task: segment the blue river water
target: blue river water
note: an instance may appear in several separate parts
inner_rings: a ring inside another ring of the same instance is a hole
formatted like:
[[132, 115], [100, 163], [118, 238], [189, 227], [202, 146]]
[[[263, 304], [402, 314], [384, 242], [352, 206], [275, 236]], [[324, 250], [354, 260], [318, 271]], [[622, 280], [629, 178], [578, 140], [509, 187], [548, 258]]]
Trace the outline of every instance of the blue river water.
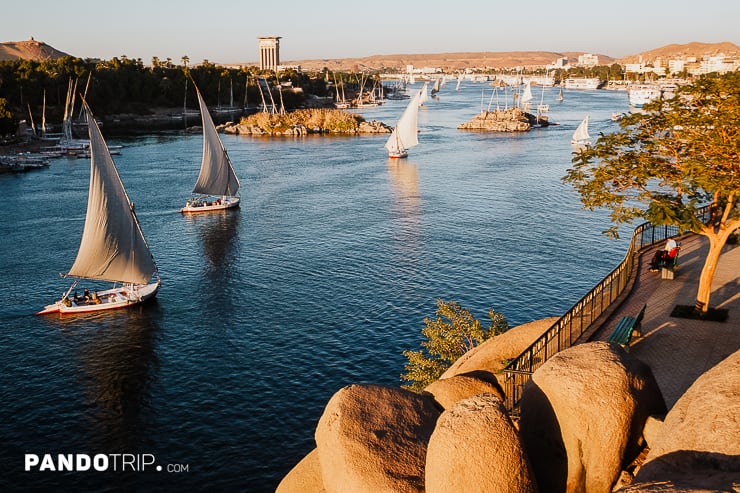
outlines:
[[[68, 270], [76, 254], [84, 220], [89, 172], [87, 159], [61, 158], [39, 172], [0, 175], [4, 212], [0, 217], [0, 399], [0, 491], [273, 491], [282, 477], [314, 447], [313, 431], [327, 401], [340, 388], [351, 383], [401, 384], [405, 349], [419, 349], [424, 317], [433, 317], [437, 298], [458, 302], [486, 324], [489, 307], [503, 313], [512, 325], [563, 313], [617, 265], [625, 255], [630, 232], [615, 242], [600, 233], [610, 225], [606, 211], [583, 211], [576, 192], [560, 180], [571, 163], [570, 136], [587, 113], [591, 118], [591, 135], [616, 130], [610, 113], [629, 109], [625, 92], [566, 90], [564, 103], [556, 103], [557, 89], [548, 88], [544, 96], [556, 125], [522, 134], [489, 134], [456, 130], [491, 101], [490, 86], [466, 82], [458, 92], [449, 84], [419, 112], [420, 142], [405, 160], [389, 160], [383, 146], [387, 136], [268, 138], [222, 136], [241, 182], [242, 208], [227, 213], [186, 217], [179, 213], [198, 175], [201, 141], [199, 133], [108, 140], [125, 147], [115, 160], [159, 269], [163, 284], [155, 302], [128, 310], [79, 317], [35, 316], [34, 312], [59, 297], [69, 284], [57, 274]], [[107, 454], [111, 462], [107, 471], [24, 471], [26, 455]], [[377, 108], [361, 110], [364, 117], [393, 125], [407, 101], [389, 101]], [[114, 454], [130, 454], [138, 462], [114, 469]], [[141, 464], [153, 457], [164, 470]]]

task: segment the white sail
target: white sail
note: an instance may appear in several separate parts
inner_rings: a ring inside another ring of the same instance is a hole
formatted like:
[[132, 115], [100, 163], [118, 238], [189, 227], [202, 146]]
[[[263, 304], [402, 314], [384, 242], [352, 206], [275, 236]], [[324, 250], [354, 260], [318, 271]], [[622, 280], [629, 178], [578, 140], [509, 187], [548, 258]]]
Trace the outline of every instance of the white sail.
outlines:
[[412, 147], [418, 144], [418, 120], [419, 94], [416, 94], [411, 100], [399, 119], [384, 147], [392, 154], [402, 153]]
[[440, 89], [440, 80], [438, 77], [435, 81], [431, 90], [432, 95], [436, 94]]
[[42, 119], [41, 130], [42, 138], [46, 138], [47, 129], [45, 113], [46, 103], [46, 95], [45, 90], [44, 88], [43, 97], [42, 115]]
[[572, 137], [572, 144], [585, 144], [590, 143], [590, 136], [588, 131], [589, 117], [588, 114], [577, 128]]
[[197, 87], [196, 88], [201, 113], [203, 132], [203, 148], [202, 161], [199, 175], [192, 193], [217, 196], [234, 196], [238, 191], [240, 184], [227, 153], [221, 141], [207, 107]]
[[524, 87], [522, 95], [520, 100], [522, 104], [526, 104], [530, 102], [533, 98], [533, 95], [531, 89], [531, 85], [530, 81], [527, 81]]
[[[72, 80], [70, 79], [68, 83], [68, 88], [65, 105], [65, 109], [62, 127], [63, 135], [63, 141], [70, 142], [72, 139], [72, 124], [74, 93]], [[76, 90], [76, 81], [74, 87]]]
[[68, 274], [74, 277], [104, 280], [116, 282], [146, 284], [157, 269], [112, 158], [95, 119], [87, 104], [83, 101], [87, 122], [90, 141], [90, 180], [86, 219], [77, 256]]
[[420, 106], [427, 102], [429, 100], [429, 96], [427, 90], [428, 86], [428, 82], [424, 82], [423, 86], [422, 87], [419, 92], [418, 106], [419, 105]]

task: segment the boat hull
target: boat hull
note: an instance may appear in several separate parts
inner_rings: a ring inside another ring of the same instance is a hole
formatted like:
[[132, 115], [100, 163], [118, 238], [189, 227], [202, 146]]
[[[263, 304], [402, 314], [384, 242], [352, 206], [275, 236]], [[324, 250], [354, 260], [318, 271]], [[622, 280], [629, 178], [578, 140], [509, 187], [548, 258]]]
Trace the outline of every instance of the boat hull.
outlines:
[[80, 314], [125, 308], [142, 303], [155, 297], [158, 291], [161, 282], [158, 280], [155, 282], [143, 285], [127, 285], [96, 292], [94, 299], [76, 301], [67, 299], [58, 301], [52, 304], [46, 306], [40, 311], [35, 315], [42, 315], [54, 313], [58, 313], [64, 315]]
[[229, 197], [231, 198], [221, 199], [210, 202], [205, 201], [197, 204], [189, 204], [179, 210], [182, 213], [197, 213], [217, 211], [238, 207], [240, 202], [240, 197]]
[[397, 159], [404, 158], [408, 157], [408, 152], [404, 151], [399, 151], [397, 152], [389, 152], [389, 158], [392, 159]]

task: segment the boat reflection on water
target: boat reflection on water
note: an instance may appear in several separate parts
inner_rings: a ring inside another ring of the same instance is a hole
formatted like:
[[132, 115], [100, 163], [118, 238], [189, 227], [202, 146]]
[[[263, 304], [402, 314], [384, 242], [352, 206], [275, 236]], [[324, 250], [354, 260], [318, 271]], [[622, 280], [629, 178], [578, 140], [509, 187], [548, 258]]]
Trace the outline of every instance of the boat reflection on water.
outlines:
[[235, 314], [238, 304], [233, 303], [239, 296], [240, 283], [237, 281], [240, 277], [238, 266], [239, 262], [237, 245], [240, 217], [239, 209], [230, 209], [210, 213], [205, 215], [188, 215], [184, 218], [196, 232], [199, 238], [204, 261], [198, 284], [202, 286], [209, 286], [209, 289], [197, 289], [198, 295], [197, 308], [203, 313], [213, 312], [214, 319], [221, 320], [233, 320], [230, 316]]
[[192, 223], [196, 228], [201, 241], [202, 250], [207, 262], [206, 268], [208, 277], [222, 282], [225, 277], [231, 277], [232, 271], [229, 267], [235, 263], [236, 257], [235, 249], [240, 215], [238, 210], [224, 210], [206, 215], [193, 215], [185, 216], [186, 221]]
[[[400, 222], [401, 226], [396, 235], [403, 244], [403, 248], [410, 253], [420, 250], [419, 238], [421, 226], [421, 197], [419, 189], [418, 166], [414, 161], [393, 159], [389, 158], [387, 167], [393, 205], [393, 209], [397, 215], [396, 220]], [[411, 256], [415, 258], [416, 254]]]
[[152, 408], [152, 392], [158, 379], [159, 365], [156, 346], [163, 315], [155, 298], [146, 304], [124, 310], [97, 313], [80, 318], [51, 318], [48, 323], [62, 328], [65, 338], [73, 338], [79, 341], [80, 369], [78, 380], [80, 384], [88, 428], [87, 446], [89, 451], [118, 452], [136, 452], [148, 449], [148, 438], [153, 428], [156, 413]]

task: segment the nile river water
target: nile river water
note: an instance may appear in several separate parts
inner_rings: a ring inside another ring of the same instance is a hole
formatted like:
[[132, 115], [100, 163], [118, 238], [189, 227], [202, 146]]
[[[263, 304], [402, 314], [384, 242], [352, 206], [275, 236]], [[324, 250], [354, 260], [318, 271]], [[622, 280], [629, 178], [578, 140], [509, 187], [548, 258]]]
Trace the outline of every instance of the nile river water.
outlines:
[[[178, 211], [192, 190], [200, 162], [201, 135], [170, 135], [108, 141], [125, 146], [115, 160], [160, 271], [163, 285], [155, 302], [128, 310], [80, 317], [34, 316], [35, 311], [59, 297], [69, 284], [57, 274], [68, 271], [75, 256], [84, 220], [89, 172], [87, 159], [60, 158], [40, 172], [1, 175], [0, 260], [3, 281], [0, 293], [0, 490], [87, 491], [273, 491], [282, 477], [314, 447], [314, 428], [330, 396], [350, 383], [400, 384], [405, 349], [418, 349], [424, 317], [433, 317], [437, 298], [459, 302], [485, 323], [489, 307], [503, 313], [512, 325], [563, 313], [623, 259], [630, 234], [615, 242], [600, 233], [609, 226], [606, 212], [583, 211], [576, 193], [560, 180], [571, 163], [570, 135], [586, 114], [591, 115], [591, 135], [616, 129], [610, 113], [629, 110], [625, 92], [567, 91], [563, 103], [555, 103], [556, 88], [545, 91], [553, 126], [521, 134], [498, 135], [458, 131], [457, 127], [489, 104], [491, 87], [467, 82], [457, 91], [449, 84], [420, 111], [420, 143], [405, 160], [389, 160], [383, 146], [387, 136], [276, 138], [222, 136], [242, 184], [242, 208], [226, 213], [184, 218]], [[145, 462], [152, 456], [164, 470], [141, 466], [106, 472], [24, 472], [25, 454], [125, 454]], [[393, 125], [407, 101], [389, 101], [377, 108], [362, 110], [363, 116]]]

